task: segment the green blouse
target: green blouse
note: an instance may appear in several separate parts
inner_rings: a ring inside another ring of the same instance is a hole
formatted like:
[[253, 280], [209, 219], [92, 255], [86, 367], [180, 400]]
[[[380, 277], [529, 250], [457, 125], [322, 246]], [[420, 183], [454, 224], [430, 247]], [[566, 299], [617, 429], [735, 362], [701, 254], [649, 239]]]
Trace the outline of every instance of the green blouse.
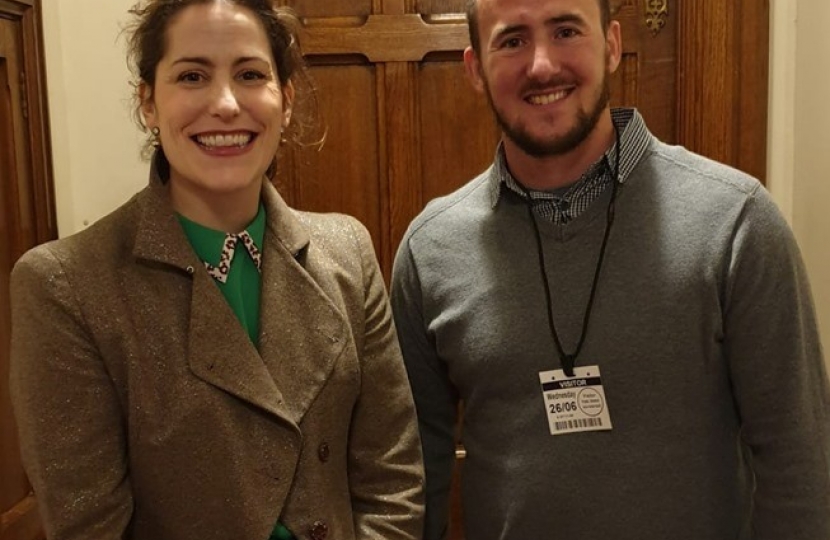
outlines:
[[[240, 241], [236, 247], [226, 282], [215, 281], [242, 326], [247, 332], [253, 344], [258, 347], [261, 287], [261, 276], [252, 258]], [[201, 260], [215, 266], [219, 265], [220, 257], [227, 233], [206, 227], [192, 221], [181, 215], [177, 216], [192, 247]], [[262, 251], [266, 222], [265, 206], [260, 205], [257, 215], [246, 228], [258, 249]]]
[[[214, 280], [254, 345], [258, 346], [261, 288], [261, 277], [255, 263], [242, 242], [238, 242], [234, 254], [226, 282]], [[227, 233], [203, 226], [182, 216], [177, 216], [192, 247], [201, 260], [213, 266], [218, 266]], [[264, 206], [260, 205], [257, 215], [245, 229], [251, 237], [261, 254], [265, 234], [266, 216]], [[289, 529], [278, 522], [268, 540], [295, 540]]]

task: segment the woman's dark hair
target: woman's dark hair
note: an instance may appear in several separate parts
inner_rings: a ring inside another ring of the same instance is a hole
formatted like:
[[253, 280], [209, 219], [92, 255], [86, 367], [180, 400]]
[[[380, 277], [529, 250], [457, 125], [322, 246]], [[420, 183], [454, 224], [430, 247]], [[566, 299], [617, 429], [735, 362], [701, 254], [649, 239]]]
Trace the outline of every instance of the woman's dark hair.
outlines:
[[[220, 1], [228, 2], [249, 9], [262, 24], [271, 48], [281, 87], [291, 81], [295, 88], [295, 96], [292, 114], [292, 121], [285, 135], [298, 142], [316, 125], [317, 104], [315, 88], [310, 77], [301, 51], [299, 39], [300, 21], [290, 8], [279, 6], [277, 0], [141, 0], [128, 11], [134, 19], [126, 28], [128, 51], [128, 62], [134, 77], [133, 83], [135, 104], [133, 112], [136, 121], [142, 131], [148, 131], [141, 114], [141, 101], [140, 88], [143, 83], [154, 92], [156, 80], [156, 70], [166, 51], [167, 43], [166, 35], [168, 27], [175, 16], [189, 6]], [[144, 149], [147, 154], [151, 153], [153, 140], [149, 139]], [[274, 172], [269, 169], [269, 177]]]

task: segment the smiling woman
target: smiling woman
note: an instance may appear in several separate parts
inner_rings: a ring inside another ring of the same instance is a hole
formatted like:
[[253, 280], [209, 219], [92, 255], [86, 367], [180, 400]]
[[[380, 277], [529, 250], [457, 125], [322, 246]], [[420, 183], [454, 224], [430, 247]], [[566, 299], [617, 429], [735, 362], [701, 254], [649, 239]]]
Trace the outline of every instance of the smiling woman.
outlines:
[[247, 8], [225, 3], [214, 3], [193, 6], [177, 14], [167, 29], [166, 50], [156, 68], [155, 85], [140, 82], [141, 108], [147, 128], [159, 133], [159, 143], [170, 166], [170, 193], [174, 208], [190, 219], [217, 229], [242, 230], [256, 213], [262, 178], [275, 156], [283, 130], [289, 125], [294, 92], [290, 79], [281, 84], [264, 28]]
[[[304, 74], [304, 67], [296, 39], [297, 22], [285, 12], [273, 10], [222, 2], [195, 4], [191, 9], [173, 11], [176, 3], [166, 1], [132, 9], [137, 18], [131, 41], [131, 56], [138, 79], [136, 83], [137, 117], [140, 126], [154, 134], [149, 144], [160, 147], [158, 158], [165, 174], [177, 175], [179, 181], [171, 183], [171, 194], [175, 208], [184, 215], [217, 228], [238, 228], [246, 224], [244, 218], [253, 214], [252, 206], [258, 197], [257, 183], [275, 161], [276, 151], [285, 131], [290, 127], [295, 94], [294, 85], [295, 76]], [[221, 196], [220, 206], [232, 208], [242, 221], [234, 224], [234, 216], [199, 203], [206, 196]]]
[[194, 540], [208, 538], [269, 539], [312, 538], [413, 540], [421, 534], [422, 463], [413, 407], [382, 279], [366, 229], [352, 217], [299, 212], [288, 207], [269, 181], [279, 147], [292, 123], [303, 66], [293, 14], [269, 0], [150, 0], [135, 7], [130, 39], [139, 121], [150, 136], [152, 158], [149, 185], [119, 209], [81, 233], [31, 250], [19, 260], [12, 275], [11, 389], [24, 463], [37, 495], [49, 539], [113, 538]]

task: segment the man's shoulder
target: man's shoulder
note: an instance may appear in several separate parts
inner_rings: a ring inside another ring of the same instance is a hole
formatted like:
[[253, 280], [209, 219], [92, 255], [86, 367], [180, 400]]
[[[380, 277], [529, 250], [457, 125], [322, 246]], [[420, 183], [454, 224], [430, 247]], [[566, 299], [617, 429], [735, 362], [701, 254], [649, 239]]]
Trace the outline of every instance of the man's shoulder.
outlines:
[[740, 198], [746, 198], [757, 192], [761, 185], [758, 179], [738, 169], [693, 152], [682, 146], [671, 145], [657, 141], [651, 148], [650, 159], [644, 160], [647, 167], [646, 171], [653, 173], [659, 177], [674, 180], [690, 188], [701, 187], [707, 192], [721, 195], [729, 193]]
[[416, 218], [411, 223], [405, 235], [405, 240], [419, 234], [427, 234], [431, 231], [438, 230], [446, 230], [478, 219], [483, 212], [489, 212], [492, 208], [492, 202], [491, 166], [486, 170], [454, 191], [431, 200]]

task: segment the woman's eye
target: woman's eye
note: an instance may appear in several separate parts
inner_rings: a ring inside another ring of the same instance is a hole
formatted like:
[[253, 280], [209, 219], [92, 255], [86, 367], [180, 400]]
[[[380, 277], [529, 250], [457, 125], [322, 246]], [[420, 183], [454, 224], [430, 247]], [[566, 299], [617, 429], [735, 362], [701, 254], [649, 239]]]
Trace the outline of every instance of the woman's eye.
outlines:
[[239, 75], [240, 79], [244, 81], [254, 81], [261, 80], [265, 78], [264, 74], [258, 71], [254, 70], [246, 70]]
[[194, 83], [201, 82], [203, 79], [202, 75], [196, 72], [185, 72], [179, 76], [178, 80], [182, 82]]

